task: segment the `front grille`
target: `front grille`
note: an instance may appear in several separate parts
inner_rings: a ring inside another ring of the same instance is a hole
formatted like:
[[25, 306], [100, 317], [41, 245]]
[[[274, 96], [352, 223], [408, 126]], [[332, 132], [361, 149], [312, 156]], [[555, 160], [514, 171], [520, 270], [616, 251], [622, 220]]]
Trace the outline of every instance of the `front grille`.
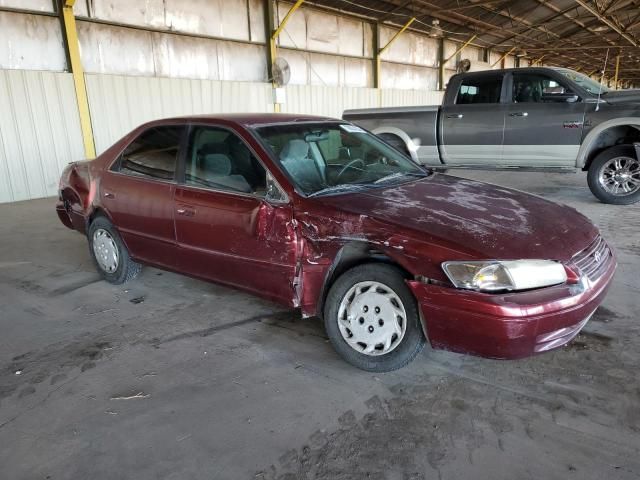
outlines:
[[600, 234], [593, 243], [585, 249], [574, 256], [572, 261], [580, 270], [584, 274], [591, 280], [599, 278], [604, 272], [612, 257], [612, 253], [610, 248]]

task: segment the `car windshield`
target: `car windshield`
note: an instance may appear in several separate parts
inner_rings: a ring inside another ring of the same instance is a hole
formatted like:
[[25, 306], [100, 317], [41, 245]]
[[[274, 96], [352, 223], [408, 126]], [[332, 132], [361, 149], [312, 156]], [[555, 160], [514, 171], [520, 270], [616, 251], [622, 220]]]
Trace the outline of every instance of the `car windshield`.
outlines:
[[581, 87], [588, 92], [592, 94], [599, 94], [597, 93], [606, 94], [609, 90], [609, 89], [597, 81], [592, 79], [585, 75], [574, 71], [569, 69], [558, 69], [557, 71]]
[[378, 187], [383, 185], [409, 181], [429, 174], [405, 155], [388, 145], [377, 137], [352, 124], [342, 123], [320, 122], [322, 123], [297, 123], [273, 125], [256, 128], [255, 133], [270, 150], [299, 190], [309, 196], [340, 193]]

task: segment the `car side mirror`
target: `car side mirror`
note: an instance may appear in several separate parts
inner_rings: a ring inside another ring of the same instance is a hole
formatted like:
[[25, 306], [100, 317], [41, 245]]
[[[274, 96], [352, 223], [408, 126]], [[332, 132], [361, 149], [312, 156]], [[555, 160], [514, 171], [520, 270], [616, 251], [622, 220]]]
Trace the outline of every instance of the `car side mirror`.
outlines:
[[266, 176], [266, 187], [265, 200], [272, 204], [285, 204], [289, 202], [289, 198], [269, 172], [268, 172]]

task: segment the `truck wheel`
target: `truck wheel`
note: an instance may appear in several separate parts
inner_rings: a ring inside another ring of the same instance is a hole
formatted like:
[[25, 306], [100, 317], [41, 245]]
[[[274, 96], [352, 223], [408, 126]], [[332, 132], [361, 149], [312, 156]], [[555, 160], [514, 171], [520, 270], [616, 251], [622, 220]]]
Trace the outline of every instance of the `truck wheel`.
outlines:
[[635, 147], [628, 145], [620, 145], [606, 149], [595, 157], [588, 170], [587, 180], [591, 192], [601, 201], [608, 204], [627, 205], [640, 201], [640, 161], [636, 156]]
[[395, 267], [385, 264], [364, 264], [353, 268], [340, 276], [332, 286], [327, 297], [324, 310], [325, 327], [330, 340], [335, 349], [346, 361], [363, 370], [374, 372], [386, 372], [398, 369], [410, 363], [424, 346], [425, 340], [415, 300], [400, 272]]
[[397, 150], [403, 153], [411, 159], [411, 156], [407, 146], [401, 138], [396, 135], [388, 133], [382, 133], [378, 135], [378, 136], [387, 143], [392, 146]]
[[100, 216], [94, 219], [89, 228], [88, 236], [90, 252], [98, 271], [105, 280], [113, 284], [122, 284], [136, 277], [141, 272], [141, 265], [131, 260], [128, 251], [116, 229], [107, 218]]

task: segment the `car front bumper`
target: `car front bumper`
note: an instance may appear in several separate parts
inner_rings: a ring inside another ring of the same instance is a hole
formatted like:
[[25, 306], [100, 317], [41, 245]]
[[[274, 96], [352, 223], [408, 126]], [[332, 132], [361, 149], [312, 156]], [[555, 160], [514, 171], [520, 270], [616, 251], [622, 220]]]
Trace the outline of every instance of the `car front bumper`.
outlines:
[[435, 348], [499, 359], [513, 359], [526, 357], [565, 345], [577, 335], [604, 299], [616, 269], [616, 258], [612, 256], [602, 274], [594, 280], [583, 279], [579, 285], [563, 285], [530, 291], [499, 294], [487, 294], [413, 281], [408, 282], [419, 304], [425, 329], [431, 345]]

